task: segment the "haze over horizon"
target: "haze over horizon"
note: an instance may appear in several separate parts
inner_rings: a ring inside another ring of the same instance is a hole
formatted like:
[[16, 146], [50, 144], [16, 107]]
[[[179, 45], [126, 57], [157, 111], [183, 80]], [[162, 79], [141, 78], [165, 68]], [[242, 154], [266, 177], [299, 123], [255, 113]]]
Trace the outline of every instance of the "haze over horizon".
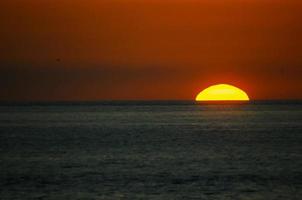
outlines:
[[247, 92], [251, 99], [302, 99], [302, 28], [301, 24], [302, 14], [302, 2], [298, 0], [283, 1], [263, 0], [227, 0], [223, 1], [197, 0], [171, 0], [163, 2], [154, 0], [40, 0], [1, 0], [0, 5], [0, 39], [1, 43], [0, 54], [0, 100], [8, 101], [12, 100], [17, 101], [28, 100], [32, 101], [83, 100], [119, 100], [128, 99], [139, 100], [160, 99], [194, 99], [198, 92], [211, 85], [221, 83], [233, 84]]

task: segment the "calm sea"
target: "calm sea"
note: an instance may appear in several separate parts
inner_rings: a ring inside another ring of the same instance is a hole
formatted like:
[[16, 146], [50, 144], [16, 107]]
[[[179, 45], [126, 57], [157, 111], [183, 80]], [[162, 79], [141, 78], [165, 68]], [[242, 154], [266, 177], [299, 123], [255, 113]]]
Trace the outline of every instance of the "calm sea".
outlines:
[[191, 102], [113, 102], [78, 103], [48, 103], [1, 104], [0, 109], [0, 199], [154, 199], [175, 200], [179, 199], [258, 200], [289, 200], [302, 198], [302, 102], [255, 102], [247, 104], [235, 104], [198, 105]]

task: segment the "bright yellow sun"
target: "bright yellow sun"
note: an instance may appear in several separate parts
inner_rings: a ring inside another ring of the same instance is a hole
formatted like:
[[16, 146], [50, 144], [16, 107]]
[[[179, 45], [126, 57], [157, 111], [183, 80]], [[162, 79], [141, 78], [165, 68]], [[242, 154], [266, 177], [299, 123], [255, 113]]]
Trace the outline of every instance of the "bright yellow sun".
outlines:
[[249, 99], [248, 95], [242, 90], [234, 86], [227, 84], [218, 84], [209, 87], [205, 89], [198, 94], [196, 98], [196, 101], [248, 101]]

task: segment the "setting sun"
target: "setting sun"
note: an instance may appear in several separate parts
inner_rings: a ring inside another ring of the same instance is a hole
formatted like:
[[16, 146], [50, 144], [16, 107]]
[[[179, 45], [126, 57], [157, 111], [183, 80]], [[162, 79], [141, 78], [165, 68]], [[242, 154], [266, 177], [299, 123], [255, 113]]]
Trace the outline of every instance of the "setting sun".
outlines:
[[217, 84], [219, 85], [214, 85], [207, 88], [202, 91], [197, 95], [196, 100], [197, 101], [248, 101], [249, 99], [248, 95], [242, 90], [234, 86], [226, 84]]

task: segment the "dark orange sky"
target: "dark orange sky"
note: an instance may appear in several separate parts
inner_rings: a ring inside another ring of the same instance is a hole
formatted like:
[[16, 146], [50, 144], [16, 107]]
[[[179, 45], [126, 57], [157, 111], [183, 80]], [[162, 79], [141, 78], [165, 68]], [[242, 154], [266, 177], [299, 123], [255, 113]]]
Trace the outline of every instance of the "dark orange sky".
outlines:
[[91, 100], [114, 99], [193, 99], [198, 92], [211, 84], [220, 83], [229, 83], [244, 89], [252, 99], [302, 99], [302, 0], [296, 0], [130, 0], [0, 0], [0, 100]]

